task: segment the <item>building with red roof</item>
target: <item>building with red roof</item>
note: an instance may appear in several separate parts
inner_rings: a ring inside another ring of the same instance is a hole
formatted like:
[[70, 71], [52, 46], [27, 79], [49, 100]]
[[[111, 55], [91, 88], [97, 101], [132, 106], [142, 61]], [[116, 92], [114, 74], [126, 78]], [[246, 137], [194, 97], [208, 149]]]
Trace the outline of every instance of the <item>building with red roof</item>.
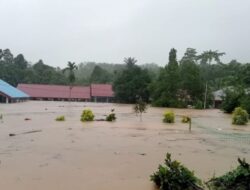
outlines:
[[112, 87], [112, 85], [110, 84], [91, 84], [90, 87], [90, 93], [92, 101], [97, 102], [112, 102], [114, 99], [114, 93]]
[[59, 85], [37, 84], [18, 84], [17, 88], [22, 91], [29, 95], [32, 100], [43, 100], [64, 101], [85, 101], [106, 102], [112, 102], [114, 98], [114, 93], [112, 89], [112, 85], [108, 84], [92, 84], [89, 86], [74, 86], [70, 87], [70, 86]]
[[65, 101], [71, 100], [74, 101], [89, 101], [91, 100], [90, 93], [90, 87], [88, 86], [75, 86], [69, 87], [71, 86], [55, 85], [35, 84], [18, 84], [17, 88], [21, 90], [27, 94], [34, 100], [46, 100]]

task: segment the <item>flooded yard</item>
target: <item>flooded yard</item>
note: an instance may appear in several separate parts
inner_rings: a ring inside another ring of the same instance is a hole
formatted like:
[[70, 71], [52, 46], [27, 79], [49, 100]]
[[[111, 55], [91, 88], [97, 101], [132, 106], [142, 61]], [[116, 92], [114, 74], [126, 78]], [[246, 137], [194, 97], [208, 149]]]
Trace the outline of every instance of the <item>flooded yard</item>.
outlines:
[[[7, 104], [0, 104], [0, 111], [3, 115], [3, 119], [0, 123], [0, 188], [7, 190], [67, 190], [72, 189], [105, 190], [116, 189], [125, 190], [129, 189], [140, 190], [153, 190], [154, 186], [149, 177], [163, 161], [167, 152], [171, 153], [173, 158], [179, 160], [205, 181], [214, 175], [220, 175], [236, 166], [238, 157], [245, 158], [250, 163], [250, 125], [244, 126], [232, 126], [231, 121], [231, 116], [223, 113], [219, 110], [172, 109], [177, 116], [175, 124], [166, 124], [162, 122], [164, 112], [168, 108], [154, 108], [150, 107], [142, 117], [142, 122], [133, 112], [132, 105], [110, 104], [106, 103], [48, 102], [31, 101], [23, 103]], [[82, 110], [89, 108], [95, 113], [95, 119], [103, 119], [114, 107], [117, 118], [115, 122], [98, 121], [81, 123], [80, 118]], [[188, 132], [188, 124], [181, 124], [181, 115], [189, 115], [192, 119], [192, 133]], [[63, 122], [56, 122], [55, 117], [62, 115], [67, 119]], [[10, 137], [9, 134], [16, 134]]]

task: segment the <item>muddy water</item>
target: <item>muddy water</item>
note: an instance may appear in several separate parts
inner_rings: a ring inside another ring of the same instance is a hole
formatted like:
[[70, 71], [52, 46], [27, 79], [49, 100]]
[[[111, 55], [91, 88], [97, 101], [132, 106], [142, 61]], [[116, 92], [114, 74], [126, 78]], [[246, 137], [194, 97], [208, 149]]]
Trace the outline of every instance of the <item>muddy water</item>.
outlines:
[[[55, 102], [31, 102], [5, 105], [0, 103], [0, 113], [3, 113], [3, 122], [0, 121], [0, 189], [9, 190], [67, 190], [71, 189], [105, 190], [115, 189], [128, 190], [152, 190], [155, 186], [149, 181], [149, 177], [157, 168], [159, 163], [163, 162], [166, 153], [170, 152], [174, 158], [182, 162], [204, 180], [214, 175], [219, 175], [237, 165], [236, 157], [243, 157], [250, 161], [250, 126], [240, 127], [232, 127], [230, 115], [224, 114], [218, 110], [201, 110], [173, 109], [177, 115], [176, 124], [162, 124], [162, 114], [167, 109], [150, 108], [143, 114], [142, 121], [134, 114], [131, 105]], [[82, 123], [80, 119], [81, 111], [86, 108], [91, 108], [94, 112], [97, 119], [102, 119], [113, 107], [118, 118], [116, 122], [109, 123], [101, 121]], [[188, 133], [188, 126], [180, 122], [180, 115], [189, 115], [193, 118], [192, 132]], [[53, 120], [60, 115], [66, 115], [66, 122], [57, 122]], [[17, 135], [9, 137], [10, 132]], [[34, 133], [25, 133], [36, 130]], [[31, 119], [25, 121], [25, 117]]]

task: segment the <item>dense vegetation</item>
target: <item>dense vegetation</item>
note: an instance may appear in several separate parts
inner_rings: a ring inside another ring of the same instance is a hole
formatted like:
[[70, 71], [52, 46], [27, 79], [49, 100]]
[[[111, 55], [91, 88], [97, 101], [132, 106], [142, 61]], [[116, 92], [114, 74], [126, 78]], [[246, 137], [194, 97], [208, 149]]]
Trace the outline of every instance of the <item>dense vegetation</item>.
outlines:
[[175, 160], [173, 162], [171, 159], [171, 154], [167, 153], [164, 166], [160, 165], [159, 164], [158, 170], [152, 176], [151, 174], [151, 179], [156, 185], [161, 190], [202, 190], [201, 185], [201, 180], [197, 178], [194, 174], [194, 173], [184, 166], [179, 162]]
[[[193, 172], [176, 160], [172, 161], [171, 158], [171, 154], [167, 153], [165, 161], [165, 165], [159, 165], [158, 170], [154, 174], [150, 176], [150, 178], [160, 190], [201, 190], [205, 189], [204, 185], [203, 185], [201, 180], [195, 176]], [[237, 168], [219, 177], [213, 177], [208, 181], [204, 184], [211, 190], [250, 190], [250, 165], [243, 159], [238, 158], [239, 164]]]
[[208, 181], [207, 184], [210, 190], [249, 190], [250, 188], [250, 165], [244, 160], [238, 159], [239, 164], [237, 168], [219, 177], [215, 177]]
[[[9, 49], [0, 50], [0, 78], [15, 86], [19, 83], [31, 83], [85, 85], [92, 83], [109, 83], [113, 84], [114, 89], [117, 101], [125, 103], [135, 103], [137, 98], [140, 97], [146, 102], [151, 102], [154, 106], [185, 107], [191, 105], [197, 108], [203, 108], [212, 105], [212, 92], [219, 89], [237, 88], [232, 92], [226, 92], [225, 100], [222, 108], [227, 112], [231, 113], [235, 107], [241, 106], [249, 112], [250, 110], [250, 96], [246, 89], [250, 88], [250, 63], [243, 64], [233, 60], [228, 63], [222, 63], [220, 59], [224, 54], [217, 51], [209, 50], [199, 54], [192, 48], [187, 48], [183, 57], [177, 60], [177, 50], [173, 49], [170, 50], [168, 63], [162, 67], [152, 63], [136, 65], [137, 59], [130, 57], [124, 59], [124, 64], [112, 64], [104, 63], [86, 62], [75, 65], [78, 69], [68, 70], [65, 72], [64, 68], [55, 68], [45, 64], [40, 60], [35, 63], [29, 63], [21, 53], [15, 57]], [[72, 80], [72, 72], [74, 72], [74, 80]], [[238, 90], [239, 88], [244, 90]]]

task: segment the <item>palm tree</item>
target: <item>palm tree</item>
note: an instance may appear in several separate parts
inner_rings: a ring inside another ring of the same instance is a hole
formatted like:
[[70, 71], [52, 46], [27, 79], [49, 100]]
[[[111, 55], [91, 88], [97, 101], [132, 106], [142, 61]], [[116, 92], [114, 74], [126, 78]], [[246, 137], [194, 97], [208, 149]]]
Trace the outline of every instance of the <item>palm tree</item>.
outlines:
[[76, 66], [75, 62], [70, 62], [69, 60], [67, 67], [63, 69], [63, 72], [68, 71], [68, 78], [70, 86], [69, 88], [70, 88], [69, 98], [71, 102], [71, 93], [73, 86], [74, 81], [75, 83], [75, 75], [74, 70], [77, 70], [77, 66]]
[[137, 61], [135, 58], [129, 57], [128, 58], [124, 58], [124, 61], [127, 66], [130, 67], [134, 66]]
[[205, 51], [200, 55], [198, 56], [197, 60], [201, 60], [200, 63], [203, 64], [209, 64], [207, 63], [211, 64], [212, 60], [214, 60], [218, 63], [221, 63], [220, 58], [222, 56], [226, 54], [223, 52], [218, 52], [218, 50], [213, 51], [211, 50], [207, 51]]
[[206, 107], [207, 98], [208, 82], [208, 75], [206, 67], [207, 67], [207, 64], [211, 64], [211, 63], [213, 60], [217, 62], [217, 63], [221, 63], [220, 58], [222, 56], [226, 54], [223, 52], [218, 52], [218, 50], [213, 51], [211, 50], [207, 51], [205, 51], [200, 55], [197, 57], [197, 60], [201, 60], [200, 62], [202, 66], [205, 73], [204, 72], [205, 79], [204, 77], [205, 81], [205, 87], [204, 104], [204, 110]]

